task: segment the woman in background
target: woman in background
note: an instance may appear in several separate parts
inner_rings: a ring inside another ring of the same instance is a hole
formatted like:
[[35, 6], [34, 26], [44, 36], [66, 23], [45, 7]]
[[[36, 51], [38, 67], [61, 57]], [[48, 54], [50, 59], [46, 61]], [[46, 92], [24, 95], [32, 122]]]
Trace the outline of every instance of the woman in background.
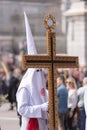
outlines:
[[68, 90], [68, 126], [69, 130], [76, 130], [76, 121], [75, 124], [73, 124], [75, 113], [76, 108], [77, 104], [78, 97], [77, 94], [77, 86], [75, 81], [74, 78], [70, 77], [66, 79], [66, 86]]

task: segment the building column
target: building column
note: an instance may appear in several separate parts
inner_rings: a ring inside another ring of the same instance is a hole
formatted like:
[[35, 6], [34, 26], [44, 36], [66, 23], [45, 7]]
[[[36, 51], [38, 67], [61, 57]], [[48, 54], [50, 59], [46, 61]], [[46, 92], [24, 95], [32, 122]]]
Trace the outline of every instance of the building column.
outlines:
[[79, 62], [80, 66], [82, 66], [87, 65], [87, 2], [84, 0], [82, 1], [78, 0], [76, 3], [75, 0], [74, 1], [72, 4], [70, 9], [63, 14], [67, 17], [68, 24], [67, 29], [67, 54], [74, 56], [78, 56], [79, 58]]

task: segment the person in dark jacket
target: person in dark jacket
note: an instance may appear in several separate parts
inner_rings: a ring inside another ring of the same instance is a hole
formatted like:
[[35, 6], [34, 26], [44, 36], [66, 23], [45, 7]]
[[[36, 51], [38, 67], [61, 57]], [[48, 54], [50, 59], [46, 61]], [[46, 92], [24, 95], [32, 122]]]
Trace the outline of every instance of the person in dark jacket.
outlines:
[[14, 102], [15, 103], [17, 107], [16, 100], [16, 93], [21, 79], [21, 70], [19, 68], [15, 68], [17, 69], [14, 69], [13, 75], [11, 77], [9, 81], [9, 86], [8, 99], [10, 103], [10, 109], [8, 110], [13, 110], [14, 106]]

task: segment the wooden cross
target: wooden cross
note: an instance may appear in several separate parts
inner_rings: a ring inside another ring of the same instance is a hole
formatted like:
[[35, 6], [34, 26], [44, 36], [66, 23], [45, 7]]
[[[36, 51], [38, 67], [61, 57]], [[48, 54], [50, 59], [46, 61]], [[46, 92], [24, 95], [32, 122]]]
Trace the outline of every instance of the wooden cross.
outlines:
[[48, 30], [46, 33], [47, 47], [47, 54], [45, 55], [24, 55], [23, 58], [23, 67], [26, 68], [48, 68], [48, 86], [49, 102], [49, 130], [58, 130], [58, 111], [57, 90], [57, 85], [56, 80], [57, 76], [56, 69], [59, 68], [77, 68], [78, 66], [78, 57], [68, 56], [60, 56], [56, 55], [56, 43], [55, 32], [51, 31], [54, 29], [55, 25], [56, 21], [55, 23], [55, 18], [51, 15], [49, 13], [49, 15], [45, 17], [44, 21], [45, 25]]

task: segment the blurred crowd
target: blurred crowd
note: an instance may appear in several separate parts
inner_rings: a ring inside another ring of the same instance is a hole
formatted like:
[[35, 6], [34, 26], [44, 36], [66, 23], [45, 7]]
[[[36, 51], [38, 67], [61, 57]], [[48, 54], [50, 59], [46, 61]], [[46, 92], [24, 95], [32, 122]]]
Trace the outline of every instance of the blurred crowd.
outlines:
[[60, 76], [64, 76], [65, 80], [67, 77], [71, 77], [70, 76], [74, 78], [78, 88], [82, 86], [83, 78], [86, 77], [87, 77], [87, 66], [82, 66], [78, 68], [64, 69], [58, 69], [57, 73], [59, 77]]
[[10, 109], [8, 110], [13, 110], [14, 106], [15, 104], [16, 106], [16, 92], [18, 88], [22, 75], [22, 71], [21, 68], [15, 66], [13, 69], [8, 72], [8, 73], [7, 75], [4, 69], [4, 68], [1, 67], [0, 70], [0, 106], [4, 100], [8, 100], [10, 104]]
[[85, 100], [84, 96], [86, 91], [87, 91], [87, 70], [86, 65], [85, 67], [75, 68], [76, 69], [60, 70], [58, 71], [57, 84], [57, 88], [58, 104], [58, 112], [59, 130], [86, 130], [86, 115], [87, 107], [85, 107]]
[[[66, 96], [68, 92], [68, 97], [66, 98], [64, 96], [64, 92], [63, 95], [63, 102], [62, 101], [60, 102], [64, 104], [65, 102], [65, 98], [67, 101], [68, 104], [65, 104], [65, 106], [65, 107], [63, 106], [64, 109], [66, 106], [68, 110], [68, 115], [67, 112], [61, 115], [61, 113], [62, 112], [58, 111], [59, 115], [60, 129], [58, 130], [77, 130], [77, 127], [80, 130], [85, 130], [84, 125], [85, 119], [85, 114], [83, 102], [83, 97], [81, 97], [81, 103], [79, 103], [80, 99], [80, 91], [83, 92], [83, 90], [78, 90], [81, 88], [86, 84], [87, 84], [87, 79], [83, 80], [85, 79], [83, 78], [87, 78], [87, 70], [87, 66], [81, 66], [83, 67], [68, 69], [58, 69], [57, 72], [58, 77], [57, 81], [58, 102], [58, 104], [60, 99], [59, 96], [60, 90], [58, 90], [59, 89], [61, 88], [61, 84], [64, 84], [67, 90], [66, 94]], [[17, 107], [16, 98], [16, 93], [22, 77], [25, 71], [26, 70], [23, 70], [20, 64], [17, 64], [17, 60], [15, 63], [14, 61], [14, 57], [12, 57], [12, 60], [8, 59], [9, 62], [5, 63], [2, 61], [0, 61], [0, 107], [4, 101], [8, 101], [10, 105], [9, 106], [9, 110], [14, 110], [14, 107]], [[75, 112], [77, 109], [77, 105], [79, 109], [78, 114], [80, 113], [80, 116], [77, 116], [79, 118], [74, 118]], [[72, 88], [72, 84], [74, 84], [74, 88], [73, 86]], [[73, 87], [74, 89], [74, 91], [72, 93]], [[61, 108], [57, 110], [62, 110], [62, 108]], [[68, 123], [65, 123], [65, 119], [66, 121]], [[64, 77], [64, 79], [60, 78], [63, 77]], [[64, 121], [64, 126], [63, 123], [63, 119]], [[62, 105], [58, 105], [58, 107], [60, 106]], [[67, 118], [65, 118], [66, 116], [67, 114]], [[75, 119], [74, 121], [72, 120]], [[82, 120], [83, 118], [84, 120]], [[72, 125], [73, 123], [73, 127]], [[67, 127], [68, 125], [68, 129]], [[61, 81], [63, 82], [60, 82]], [[65, 90], [64, 91], [65, 93]], [[21, 125], [21, 122], [20, 123]]]

